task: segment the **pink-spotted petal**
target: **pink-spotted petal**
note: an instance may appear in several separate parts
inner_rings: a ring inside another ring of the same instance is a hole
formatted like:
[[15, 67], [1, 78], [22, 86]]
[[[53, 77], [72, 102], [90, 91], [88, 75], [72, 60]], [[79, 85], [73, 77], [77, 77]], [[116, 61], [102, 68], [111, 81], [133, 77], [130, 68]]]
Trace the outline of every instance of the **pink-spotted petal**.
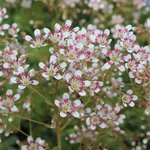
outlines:
[[102, 66], [102, 70], [106, 70], [110, 68], [112, 64], [108, 62], [106, 63]]
[[69, 99], [69, 94], [68, 93], [64, 93], [63, 95], [63, 99]]
[[58, 74], [54, 75], [54, 78], [58, 80], [59, 80], [63, 77], [61, 75], [57, 73]]
[[70, 26], [71, 26], [72, 22], [71, 20], [66, 20], [65, 25], [65, 29], [68, 30], [69, 30]]
[[86, 124], [89, 125], [90, 125], [90, 118], [87, 118], [86, 120]]
[[66, 74], [65, 78], [68, 83], [71, 78], [72, 78], [70, 74]]
[[86, 87], [89, 87], [91, 84], [91, 82], [87, 80], [85, 81], [83, 81]]
[[74, 92], [74, 89], [71, 88], [71, 86], [67, 87], [69, 88], [69, 90], [71, 93]]
[[56, 67], [56, 72], [60, 70], [65, 68], [67, 65], [65, 62], [63, 62]]
[[12, 112], [17, 112], [18, 110], [19, 109], [15, 106], [14, 105], [11, 109]]
[[82, 53], [79, 57], [80, 61], [81, 60], [85, 59], [85, 55], [83, 54]]
[[109, 36], [110, 32], [110, 30], [109, 29], [105, 29], [104, 31], [104, 35]]
[[76, 106], [80, 106], [81, 105], [81, 101], [80, 100], [76, 100], [73, 102]]
[[10, 80], [11, 83], [19, 83], [20, 81], [21, 80], [16, 77], [12, 77]]
[[3, 62], [3, 67], [7, 69], [11, 67], [11, 64], [7, 62], [5, 62], [4, 64]]
[[60, 65], [60, 68], [63, 69], [68, 65], [64, 62], [63, 61]]
[[142, 83], [142, 79], [137, 79], [136, 77], [135, 81], [137, 84], [141, 84]]
[[35, 80], [31, 80], [30, 82], [32, 85], [36, 85], [39, 84], [39, 81]]
[[56, 59], [57, 59], [55, 55], [53, 55], [51, 56], [49, 62], [50, 60], [50, 66], [54, 66], [55, 62], [56, 64]]
[[15, 96], [14, 94], [13, 100], [16, 101], [19, 99], [20, 99], [20, 94], [16, 94]]
[[86, 95], [86, 92], [85, 91], [80, 89], [81, 90], [78, 90], [79, 95], [84, 96]]
[[8, 89], [6, 93], [6, 96], [11, 96], [13, 93], [13, 91], [9, 89]]
[[138, 96], [134, 95], [133, 94], [133, 99], [134, 101], [138, 100]]
[[130, 71], [129, 74], [130, 79], [131, 78], [135, 78], [134, 73]]
[[61, 117], [66, 117], [67, 115], [68, 114], [61, 111], [60, 114]]
[[43, 30], [45, 34], [46, 32], [47, 36], [50, 32], [51, 31], [47, 28], [45, 28]]
[[42, 75], [44, 78], [49, 78], [49, 76], [47, 72], [43, 72]]
[[103, 86], [103, 82], [100, 81], [98, 82], [99, 86]]
[[30, 44], [31, 49], [32, 48], [36, 48], [37, 47], [33, 44]]
[[76, 77], [80, 78], [82, 74], [83, 73], [79, 70], [75, 71], [75, 77]]
[[100, 91], [100, 88], [97, 88], [94, 90], [96, 94], [97, 93]]
[[28, 74], [28, 78], [33, 77], [35, 74], [35, 70], [33, 69], [31, 69]]
[[54, 26], [54, 32], [57, 33], [59, 32], [61, 28], [60, 24], [56, 23]]
[[92, 125], [90, 126], [91, 130], [95, 130], [96, 128], [96, 126], [94, 125]]
[[4, 101], [4, 100], [0, 95], [0, 102]]
[[122, 65], [117, 65], [117, 66], [119, 70], [119, 71], [124, 72], [125, 71], [125, 67]]
[[40, 39], [41, 33], [39, 29], [35, 29], [34, 32], [35, 38], [36, 36], [36, 41], [40, 41]]
[[75, 118], [80, 118], [80, 114], [76, 111], [75, 111], [71, 113]]
[[40, 68], [45, 70], [46, 68], [47, 70], [47, 66], [42, 62], [40, 62], [39, 65]]
[[60, 54], [66, 55], [65, 51], [66, 52], [64, 49], [61, 49], [59, 50]]
[[130, 54], [127, 55], [123, 57], [126, 62], [129, 62], [127, 61], [131, 60], [131, 58], [132, 58]]
[[5, 31], [6, 30], [11, 26], [8, 24], [3, 24], [2, 27]]
[[27, 140], [29, 144], [33, 143], [33, 139], [32, 136], [28, 136]]
[[130, 107], [134, 107], [135, 106], [134, 102], [130, 102], [129, 105]]
[[86, 120], [86, 124], [89, 125], [90, 125], [90, 118], [87, 118]]
[[96, 36], [95, 35], [91, 35], [90, 38], [92, 42], [96, 42]]
[[132, 28], [132, 26], [131, 25], [128, 25], [124, 28], [128, 30], [126, 31], [130, 31]]
[[55, 105], [59, 107], [60, 107], [60, 101], [59, 100], [55, 100]]
[[126, 107], [127, 107], [127, 104], [125, 103], [122, 104]]
[[127, 94], [132, 95], [133, 93], [133, 91], [131, 90], [129, 90], [128, 89]]
[[22, 67], [18, 67], [18, 73], [21, 74], [25, 72], [24, 68]]
[[102, 122], [98, 125], [102, 128], [106, 128], [108, 126], [104, 123]]
[[27, 87], [21, 84], [17, 86], [19, 87], [18, 88], [22, 90], [26, 88]]
[[25, 40], [31, 42], [33, 40], [31, 36], [27, 35], [25, 36]]

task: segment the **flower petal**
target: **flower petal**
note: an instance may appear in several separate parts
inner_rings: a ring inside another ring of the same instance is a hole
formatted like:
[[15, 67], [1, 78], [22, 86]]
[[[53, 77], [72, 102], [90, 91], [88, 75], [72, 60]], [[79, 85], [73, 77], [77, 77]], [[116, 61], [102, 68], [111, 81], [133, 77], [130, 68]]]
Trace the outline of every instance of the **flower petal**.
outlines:
[[60, 107], [60, 101], [59, 100], [55, 100], [55, 102], [54, 102], [56, 106]]
[[91, 130], [95, 130], [96, 128], [96, 126], [94, 125], [92, 125], [90, 126]]
[[80, 70], [76, 70], [78, 71], [75, 71], [75, 76], [79, 78], [81, 77], [82, 73]]
[[66, 117], [67, 115], [68, 114], [61, 111], [60, 114], [61, 117]]
[[134, 102], [130, 102], [129, 105], [130, 107], [134, 107], [135, 106]]
[[8, 89], [6, 93], [6, 96], [11, 96], [13, 93], [13, 91], [9, 89]]
[[80, 106], [81, 105], [81, 101], [80, 100], [76, 100], [72, 103], [75, 103], [76, 106]]
[[131, 90], [129, 90], [128, 89], [127, 94], [132, 95], [133, 93], [133, 91]]
[[85, 91], [80, 89], [79, 91], [78, 89], [78, 93], [82, 96], [85, 96], [86, 94], [86, 92]]
[[39, 81], [35, 80], [31, 80], [30, 82], [32, 85], [36, 85], [39, 84]]
[[85, 81], [83, 81], [86, 87], [89, 87], [91, 84], [91, 82], [87, 80]]
[[68, 83], [69, 81], [72, 77], [71, 78], [71, 73], [70, 75], [69, 73], [65, 75], [65, 78]]
[[22, 67], [18, 67], [18, 73], [21, 74], [25, 72], [24, 68]]
[[35, 29], [34, 32], [35, 38], [36, 36], [36, 41], [40, 41], [40, 37], [41, 33], [39, 29]]
[[58, 80], [59, 80], [63, 77], [59, 74], [55, 74], [57, 75], [54, 75], [54, 78]]
[[52, 55], [50, 58], [50, 67], [52, 64], [52, 66], [56, 63], [56, 59], [57, 59], [55, 55]]
[[47, 72], [43, 72], [42, 75], [44, 78], [49, 78], [49, 76]]
[[108, 62], [106, 63], [102, 66], [102, 70], [106, 70], [110, 68], [112, 64]]
[[21, 89], [21, 90], [26, 88], [27, 87], [21, 84], [17, 86], [19, 87], [17, 88]]
[[64, 93], [63, 95], [63, 99], [69, 99], [69, 94], [68, 93]]
[[45, 70], [47, 67], [43, 62], [40, 62], [39, 65], [40, 68]]
[[11, 83], [19, 83], [20, 81], [21, 80], [16, 77], [12, 77], [10, 80]]
[[20, 99], [20, 94], [16, 94], [15, 96], [14, 94], [13, 100], [16, 101], [19, 99]]
[[80, 115], [77, 111], [73, 111], [71, 114], [76, 118], [80, 118]]
[[26, 40], [30, 42], [33, 40], [31, 36], [27, 35], [25, 36], [25, 40]]

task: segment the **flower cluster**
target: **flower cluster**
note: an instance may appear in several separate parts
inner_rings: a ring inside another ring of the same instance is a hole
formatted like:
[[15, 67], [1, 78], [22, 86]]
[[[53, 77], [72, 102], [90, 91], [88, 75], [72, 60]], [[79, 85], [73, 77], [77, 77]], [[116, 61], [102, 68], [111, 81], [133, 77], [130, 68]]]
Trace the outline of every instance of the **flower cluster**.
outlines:
[[21, 95], [17, 94], [13, 96], [13, 91], [9, 89], [8, 89], [6, 93], [6, 98], [4, 98], [0, 97], [0, 110], [1, 114], [12, 112], [14, 112], [18, 111], [17, 107], [14, 105], [14, 102], [18, 100], [20, 97], [20, 96]]
[[134, 101], [135, 101], [139, 98], [135, 95], [131, 95], [133, 94], [133, 91], [132, 90], [128, 90], [125, 94], [123, 94], [122, 98], [123, 104], [126, 108], [128, 104], [129, 106], [134, 107], [135, 103], [134, 105]]
[[67, 115], [67, 113], [71, 113], [74, 117], [79, 118], [80, 118], [80, 115], [78, 111], [78, 107], [80, 107], [81, 103], [81, 101], [80, 100], [76, 100], [72, 102], [71, 101], [69, 98], [69, 94], [68, 93], [64, 93], [63, 96], [64, 97], [60, 100], [55, 100], [55, 105], [60, 108], [60, 116], [62, 117], [66, 117]]
[[[13, 122], [21, 122], [21, 118], [30, 122], [29, 125], [30, 133], [27, 134], [32, 135], [32, 122], [43, 126], [46, 128], [51, 128], [56, 129], [58, 141], [58, 149], [61, 149], [61, 132], [67, 127], [75, 126], [75, 132], [69, 135], [69, 139], [71, 144], [84, 142], [85, 139], [99, 144], [99, 140], [97, 140], [100, 135], [99, 130], [105, 133], [109, 130], [112, 135], [119, 134], [126, 135], [126, 131], [122, 130], [122, 123], [126, 125], [125, 118], [132, 117], [125, 111], [130, 111], [134, 105], [137, 109], [144, 108], [143, 114], [150, 115], [150, 96], [149, 92], [150, 80], [150, 48], [148, 45], [140, 46], [137, 41], [138, 37], [137, 32], [137, 28], [130, 25], [123, 26], [122, 24], [125, 20], [122, 15], [116, 14], [109, 19], [115, 26], [109, 29], [96, 25], [96, 22], [82, 27], [75, 26], [71, 29], [72, 21], [68, 20], [63, 24], [56, 23], [52, 29], [38, 25], [34, 27], [34, 32], [30, 35], [21, 32], [23, 39], [20, 40], [19, 29], [16, 23], [6, 25], [5, 21], [8, 17], [6, 8], [0, 8], [0, 36], [3, 38], [0, 41], [0, 95], [0, 114], [2, 114], [0, 118], [0, 133], [3, 133], [7, 125], [14, 127]], [[87, 11], [83, 11], [83, 15], [89, 14], [88, 10], [92, 11], [98, 15], [96, 11], [106, 12], [105, 7], [110, 11], [115, 8], [105, 0], [90, 0], [82, 2], [78, 0], [72, 0], [68, 1], [64, 0], [65, 5], [72, 7], [73, 9], [78, 5], [86, 3], [89, 7]], [[40, 138], [33, 140], [32, 136], [28, 136], [24, 131], [21, 130], [22, 124], [15, 128], [27, 137], [28, 144], [17, 143], [22, 150], [28, 150], [32, 149], [41, 150], [45, 150], [45, 141]], [[42, 122], [32, 119], [31, 111], [36, 108], [40, 114], [46, 113], [47, 118]], [[29, 1], [27, 4], [22, 0], [22, 6], [28, 8], [33, 1]], [[118, 2], [114, 1], [117, 7], [126, 2], [118, 0]], [[4, 135], [15, 134], [14, 129], [10, 130]], [[134, 0], [131, 4], [138, 5], [139, 1]], [[15, 4], [18, 2], [7, 0], [10, 3]], [[20, 99], [20, 94], [22, 98], [18, 103], [16, 101]], [[6, 96], [3, 95], [6, 88]], [[17, 94], [13, 95], [17, 88]], [[49, 6], [53, 3], [49, 1]], [[61, 7], [69, 9], [63, 5]], [[43, 112], [39, 112], [40, 107]], [[34, 101], [35, 97], [39, 100]], [[65, 10], [63, 13], [65, 19]], [[47, 113], [51, 116], [47, 117]], [[52, 120], [50, 124], [48, 120]], [[139, 7], [137, 9], [143, 9]], [[34, 22], [32, 19], [30, 22]], [[135, 101], [138, 103], [135, 105]]]
[[23, 89], [27, 87], [27, 86], [31, 84], [32, 85], [37, 85], [39, 82], [36, 80], [31, 80], [31, 79], [34, 75], [34, 69], [31, 69], [27, 74], [27, 76], [25, 70], [23, 67], [18, 67], [18, 70], [17, 70], [19, 74], [19, 76], [22, 78], [15, 77], [11, 77], [10, 81], [12, 82], [10, 83], [20, 83], [18, 86], [19, 89]]
[[45, 140], [43, 140], [40, 138], [38, 138], [34, 141], [32, 137], [33, 136], [28, 136], [27, 139], [28, 144], [27, 145], [23, 145], [21, 146], [21, 150], [28, 150], [32, 149], [41, 150], [45, 150], [44, 146], [45, 142]]
[[118, 130], [118, 126], [123, 123], [124, 118], [125, 120], [125, 115], [123, 114], [119, 114], [119, 113], [121, 109], [121, 107], [117, 106], [113, 109], [110, 105], [102, 103], [98, 105], [97, 104], [97, 109], [96, 113], [90, 111], [89, 117], [86, 120], [86, 124], [93, 130], [95, 130], [97, 125], [98, 126], [101, 128], [107, 128], [109, 126], [113, 127], [114, 131], [117, 127]]
[[14, 23], [11, 25], [4, 23], [3, 25], [3, 20], [7, 19], [8, 17], [6, 8], [1, 8], [0, 6], [0, 35], [3, 36], [5, 35], [5, 31], [7, 31], [9, 35], [14, 36], [12, 37], [16, 37], [18, 32], [19, 32], [19, 28], [18, 28], [16, 23]]
[[90, 140], [95, 141], [96, 140], [96, 136], [99, 134], [97, 132], [90, 129], [84, 126], [81, 127], [81, 128], [77, 126], [74, 126], [74, 133], [69, 134], [69, 138], [68, 139], [71, 144], [80, 143], [86, 138], [88, 138]]

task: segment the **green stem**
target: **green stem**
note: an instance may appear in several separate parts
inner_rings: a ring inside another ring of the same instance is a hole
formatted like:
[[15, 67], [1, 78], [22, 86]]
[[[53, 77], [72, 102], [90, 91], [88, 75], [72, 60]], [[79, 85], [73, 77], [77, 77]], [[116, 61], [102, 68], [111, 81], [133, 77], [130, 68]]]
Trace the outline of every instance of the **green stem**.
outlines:
[[59, 127], [57, 127], [57, 138], [58, 146], [58, 150], [62, 150], [61, 137], [61, 132]]
[[46, 103], [51, 106], [54, 107], [54, 104], [48, 100], [45, 96], [35, 89], [33, 87], [29, 86], [29, 89], [33, 90], [33, 91], [43, 98], [45, 102]]
[[50, 128], [50, 125], [42, 122], [40, 122], [36, 120], [30, 119], [22, 116], [16, 115], [15, 114], [16, 117], [26, 120], [33, 122], [37, 124], [42, 125], [48, 128]]
[[15, 125], [11, 123], [10, 122], [11, 126], [24, 135], [28, 137], [29, 135], [24, 132], [20, 129], [15, 126]]
[[66, 121], [66, 125], [65, 123], [61, 128], [61, 131], [65, 129], [73, 120], [73, 118], [67, 122]]

